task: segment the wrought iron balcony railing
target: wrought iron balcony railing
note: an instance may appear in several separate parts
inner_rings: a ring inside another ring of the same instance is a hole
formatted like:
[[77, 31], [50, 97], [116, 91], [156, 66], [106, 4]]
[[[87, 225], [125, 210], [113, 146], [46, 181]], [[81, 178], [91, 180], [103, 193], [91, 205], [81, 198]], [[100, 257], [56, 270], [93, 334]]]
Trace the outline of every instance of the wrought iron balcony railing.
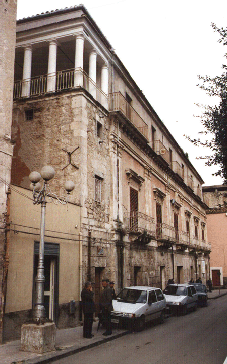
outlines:
[[122, 92], [116, 92], [109, 95], [109, 111], [114, 112], [121, 112], [123, 115], [125, 117], [135, 126], [146, 139], [148, 139], [148, 127], [144, 120], [141, 117], [125, 98], [121, 93]]
[[14, 99], [18, 99], [24, 97], [29, 97], [41, 95], [53, 92], [71, 89], [79, 87], [83, 87], [87, 91], [100, 103], [107, 108], [108, 106], [108, 97], [97, 85], [86, 73], [82, 68], [68, 70], [58, 71], [57, 70], [56, 74], [50, 75], [43, 75], [29, 79], [14, 82]]
[[150, 235], [155, 238], [155, 223], [153, 218], [143, 213], [135, 211], [132, 211], [134, 212], [124, 214], [124, 226], [126, 230], [127, 231], [133, 233], [142, 233], [145, 231]]

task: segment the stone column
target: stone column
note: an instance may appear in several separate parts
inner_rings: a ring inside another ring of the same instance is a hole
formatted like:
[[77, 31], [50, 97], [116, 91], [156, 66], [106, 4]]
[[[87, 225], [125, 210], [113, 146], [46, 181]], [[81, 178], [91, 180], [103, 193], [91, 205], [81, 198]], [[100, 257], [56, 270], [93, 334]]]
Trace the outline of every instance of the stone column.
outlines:
[[22, 97], [29, 97], [30, 95], [31, 76], [32, 58], [32, 48], [33, 47], [29, 46], [25, 48], [24, 53], [23, 75], [22, 86]]
[[96, 99], [96, 81], [97, 63], [97, 54], [95, 50], [92, 50], [91, 54], [90, 52], [89, 63], [89, 78], [92, 80], [89, 80], [89, 91], [92, 96]]
[[54, 39], [53, 41], [50, 41], [49, 46], [48, 68], [47, 81], [47, 92], [53, 92], [55, 91], [56, 83], [56, 68], [57, 50], [57, 43]]
[[75, 68], [74, 83], [74, 87], [83, 86], [83, 63], [84, 45], [84, 38], [82, 34], [77, 36], [76, 37], [76, 42], [75, 61]]
[[108, 66], [106, 64], [102, 67], [101, 74], [101, 89], [103, 92], [101, 99], [101, 103], [107, 110], [108, 108]]

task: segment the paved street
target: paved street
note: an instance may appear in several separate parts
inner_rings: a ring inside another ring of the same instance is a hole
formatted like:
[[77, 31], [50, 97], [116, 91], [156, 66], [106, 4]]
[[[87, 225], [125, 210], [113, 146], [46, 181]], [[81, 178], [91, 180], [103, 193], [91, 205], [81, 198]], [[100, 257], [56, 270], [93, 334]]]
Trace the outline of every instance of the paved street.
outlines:
[[210, 300], [208, 308], [199, 308], [196, 312], [192, 312], [185, 316], [167, 318], [163, 325], [153, 325], [149, 327], [141, 333], [133, 333], [113, 341], [77, 354], [61, 360], [55, 361], [56, 364], [82, 363], [97, 364], [135, 364], [133, 363], [148, 364], [222, 364], [227, 356], [227, 295], [216, 300]]

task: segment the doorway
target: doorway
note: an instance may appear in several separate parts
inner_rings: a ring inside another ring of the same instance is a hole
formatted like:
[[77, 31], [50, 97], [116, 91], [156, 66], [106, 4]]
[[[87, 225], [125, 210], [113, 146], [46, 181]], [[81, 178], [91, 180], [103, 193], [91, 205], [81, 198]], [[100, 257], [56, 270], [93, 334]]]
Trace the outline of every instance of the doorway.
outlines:
[[212, 282], [213, 286], [218, 286], [222, 285], [220, 283], [220, 277], [221, 275], [220, 270], [217, 269], [213, 270], [212, 268]]
[[101, 292], [102, 288], [102, 280], [104, 276], [104, 267], [95, 267], [95, 300], [94, 298], [95, 304], [95, 316], [99, 316], [98, 315], [100, 311], [99, 305]]
[[[58, 317], [57, 313], [58, 309], [59, 293], [59, 257], [60, 249], [59, 244], [44, 243], [44, 275], [45, 279], [44, 286], [44, 306], [46, 314], [46, 318], [55, 322], [56, 322], [56, 317]], [[35, 242], [34, 255], [34, 268], [33, 291], [33, 306], [35, 301], [35, 284], [36, 286], [35, 280], [37, 273], [38, 261], [38, 257], [39, 243]]]
[[134, 266], [134, 286], [140, 285], [141, 283], [141, 278], [140, 280], [141, 276], [140, 278], [141, 267], [139, 266]]
[[182, 283], [183, 281], [183, 266], [177, 266], [177, 283]]

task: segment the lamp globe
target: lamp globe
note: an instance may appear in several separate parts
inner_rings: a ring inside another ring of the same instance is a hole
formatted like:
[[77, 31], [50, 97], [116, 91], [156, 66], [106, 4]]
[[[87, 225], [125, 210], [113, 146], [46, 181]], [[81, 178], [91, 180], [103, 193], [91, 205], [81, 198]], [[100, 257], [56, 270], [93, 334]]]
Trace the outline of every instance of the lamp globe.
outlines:
[[29, 177], [30, 181], [34, 184], [40, 181], [41, 177], [40, 173], [36, 171], [34, 171], [30, 173]]
[[66, 192], [67, 190], [67, 193], [73, 192], [72, 191], [75, 187], [75, 185], [73, 181], [66, 181], [65, 183], [65, 187], [64, 185]]
[[51, 180], [54, 176], [55, 175], [55, 171], [53, 167], [51, 166], [44, 166], [41, 170], [40, 175], [41, 173], [42, 178], [46, 181], [47, 181]]

